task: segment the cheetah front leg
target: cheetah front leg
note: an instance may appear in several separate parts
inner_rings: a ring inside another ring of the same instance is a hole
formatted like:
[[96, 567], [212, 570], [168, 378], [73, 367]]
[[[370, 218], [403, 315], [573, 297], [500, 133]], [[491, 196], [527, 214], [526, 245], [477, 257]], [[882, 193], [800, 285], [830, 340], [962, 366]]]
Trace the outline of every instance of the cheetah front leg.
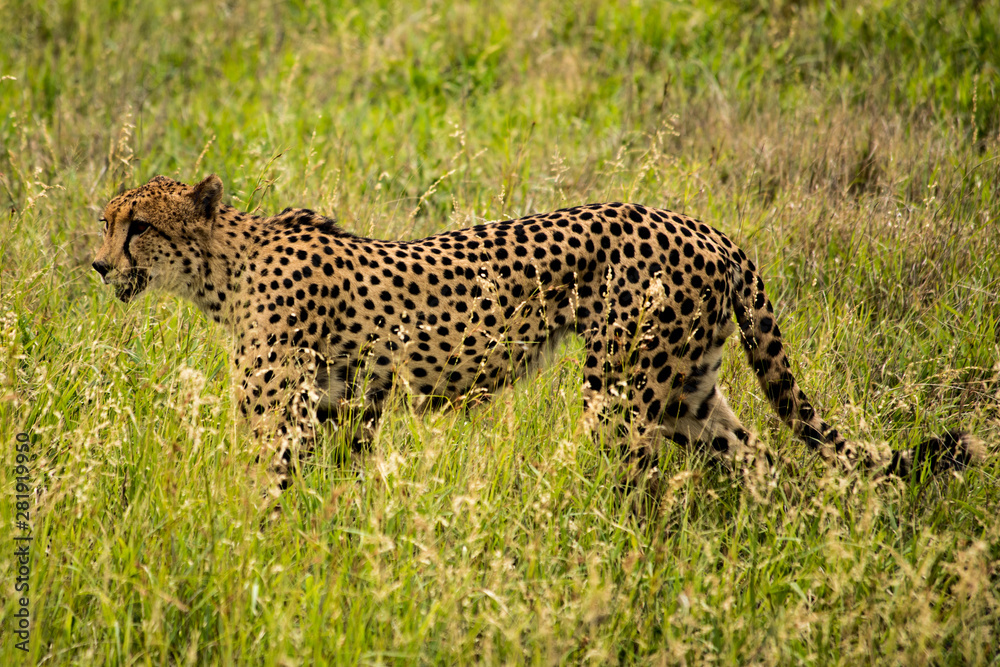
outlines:
[[320, 361], [316, 377], [316, 386], [320, 389], [317, 414], [320, 421], [332, 420], [338, 430], [347, 429], [350, 434], [348, 441], [353, 455], [363, 455], [368, 453], [379, 428], [383, 405], [393, 384], [391, 375], [378, 373], [368, 361], [367, 356], [362, 354], [358, 357]]
[[320, 396], [311, 379], [315, 377], [317, 363], [311, 357], [270, 346], [251, 345], [243, 350], [236, 360], [244, 378], [237, 387], [237, 402], [243, 415], [249, 420], [254, 436], [261, 442], [266, 443], [264, 455], [270, 459], [268, 470], [271, 477], [269, 494], [276, 496], [290, 486], [295, 469], [294, 461], [312, 454], [315, 444], [317, 416], [316, 409]]

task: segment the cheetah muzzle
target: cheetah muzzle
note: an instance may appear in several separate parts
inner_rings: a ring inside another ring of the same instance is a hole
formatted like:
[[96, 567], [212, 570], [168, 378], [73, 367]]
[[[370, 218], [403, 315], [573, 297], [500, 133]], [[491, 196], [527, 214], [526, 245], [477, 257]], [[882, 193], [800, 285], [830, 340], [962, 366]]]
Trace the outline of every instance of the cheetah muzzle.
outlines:
[[977, 439], [956, 430], [911, 449], [877, 454], [849, 443], [820, 417], [791, 373], [785, 345], [755, 264], [725, 234], [691, 217], [631, 204], [593, 204], [401, 242], [355, 237], [329, 219], [308, 209], [287, 209], [274, 217], [254, 217], [222, 203], [223, 184], [212, 174], [194, 187], [160, 176], [111, 200], [104, 209], [105, 237], [93, 266], [126, 302], [147, 288], [161, 288], [188, 299], [233, 334], [237, 402], [258, 435], [274, 447], [274, 470], [285, 487], [295, 451], [310, 452], [320, 416], [354, 428], [354, 446], [361, 447], [373, 437], [385, 399], [395, 384], [405, 387], [416, 405], [433, 405], [491, 393], [529, 373], [562, 336], [575, 332], [587, 347], [582, 381], [586, 427], [612, 422], [620, 427], [625, 459], [641, 470], [656, 465], [655, 443], [665, 438], [727, 460], [753, 453], [756, 439], [739, 421], [716, 384], [726, 338], [738, 329], [750, 365], [775, 412], [809, 448], [831, 462], [905, 476], [916, 464], [938, 471], [964, 467], [980, 456]]

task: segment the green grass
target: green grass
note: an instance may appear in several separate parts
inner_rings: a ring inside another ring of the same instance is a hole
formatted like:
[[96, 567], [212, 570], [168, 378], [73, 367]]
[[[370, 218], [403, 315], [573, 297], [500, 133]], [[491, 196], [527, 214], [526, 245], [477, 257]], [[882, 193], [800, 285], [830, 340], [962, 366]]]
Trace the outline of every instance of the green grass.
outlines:
[[[38, 0], [0, 4], [0, 381], [1, 463], [14, 471], [14, 433], [28, 431], [35, 442], [30, 653], [14, 649], [13, 541], [5, 537], [0, 563], [0, 663], [525, 663], [1000, 664], [1000, 143], [1000, 10], [995, 3], [855, 2], [472, 2], [110, 3]], [[160, 172], [191, 183], [211, 171], [221, 175], [234, 205], [270, 213], [295, 204], [330, 213], [353, 232], [395, 239], [592, 201], [629, 200], [691, 213], [732, 235], [762, 266], [800, 380], [829, 421], [859, 440], [905, 448], [929, 433], [960, 426], [976, 432], [990, 449], [985, 463], [960, 475], [903, 482], [844, 476], [814, 461], [773, 416], [734, 342], [721, 376], [732, 405], [783, 461], [777, 484], [712, 472], [695, 454], [665, 446], [660, 463], [665, 489], [646, 506], [614, 490], [622, 472], [612, 443], [593, 443], [581, 434], [580, 342], [569, 343], [545, 371], [474, 410], [414, 416], [401, 407], [387, 417], [369, 461], [345, 466], [332, 432], [285, 501], [284, 518], [262, 530], [256, 447], [233, 414], [226, 335], [188, 304], [155, 294], [124, 308], [89, 268], [99, 241], [98, 211], [120, 184], [135, 185]], [[3, 474], [0, 528], [16, 536], [13, 475]]]

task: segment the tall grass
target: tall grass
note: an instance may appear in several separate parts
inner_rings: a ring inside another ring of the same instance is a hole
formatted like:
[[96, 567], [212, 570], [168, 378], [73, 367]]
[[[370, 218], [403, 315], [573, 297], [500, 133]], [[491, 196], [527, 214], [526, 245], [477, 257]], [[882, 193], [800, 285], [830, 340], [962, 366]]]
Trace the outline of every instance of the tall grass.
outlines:
[[[5, 233], [0, 238], [0, 459], [12, 471], [14, 433], [28, 431], [35, 441], [30, 653], [13, 647], [14, 561], [8, 540], [0, 556], [1, 661], [92, 663], [689, 663], [997, 664], [1000, 647], [1000, 457], [1000, 95], [1000, 9], [993, 3], [861, 2], [445, 2], [99, 3], [39, 0], [0, 4], [0, 198]], [[122, 183], [133, 186], [160, 172], [191, 181], [219, 172], [235, 206], [269, 213], [296, 204], [333, 214], [352, 232], [395, 239], [597, 200], [630, 200], [692, 213], [731, 234], [762, 266], [801, 380], [829, 421], [861, 440], [905, 448], [926, 434], [961, 425], [983, 437], [991, 452], [983, 466], [949, 478], [897, 481], [844, 476], [818, 465], [774, 418], [734, 342], [721, 376], [736, 411], [782, 459], [778, 481], [753, 485], [710, 470], [695, 454], [667, 446], [660, 457], [663, 492], [646, 504], [616, 492], [621, 466], [610, 443], [593, 443], [580, 432], [580, 343], [566, 345], [552, 366], [476, 410], [413, 415], [402, 406], [387, 417], [370, 459], [352, 469], [332, 432], [285, 501], [285, 517], [262, 530], [256, 449], [233, 412], [226, 337], [188, 304], [154, 294], [124, 308], [89, 270], [99, 239], [98, 210]], [[3, 476], [0, 515], [4, 535], [15, 535], [13, 476]]]

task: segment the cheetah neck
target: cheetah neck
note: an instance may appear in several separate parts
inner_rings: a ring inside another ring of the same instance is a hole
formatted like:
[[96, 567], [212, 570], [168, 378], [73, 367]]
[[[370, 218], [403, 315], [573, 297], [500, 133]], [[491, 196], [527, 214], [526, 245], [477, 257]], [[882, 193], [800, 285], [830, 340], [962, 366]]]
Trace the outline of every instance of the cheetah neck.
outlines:
[[224, 206], [220, 210], [209, 236], [201, 243], [200, 252], [186, 283], [179, 292], [194, 303], [205, 314], [234, 332], [237, 324], [234, 312], [240, 300], [248, 250], [253, 247], [262, 219], [242, 212], [232, 206]]

